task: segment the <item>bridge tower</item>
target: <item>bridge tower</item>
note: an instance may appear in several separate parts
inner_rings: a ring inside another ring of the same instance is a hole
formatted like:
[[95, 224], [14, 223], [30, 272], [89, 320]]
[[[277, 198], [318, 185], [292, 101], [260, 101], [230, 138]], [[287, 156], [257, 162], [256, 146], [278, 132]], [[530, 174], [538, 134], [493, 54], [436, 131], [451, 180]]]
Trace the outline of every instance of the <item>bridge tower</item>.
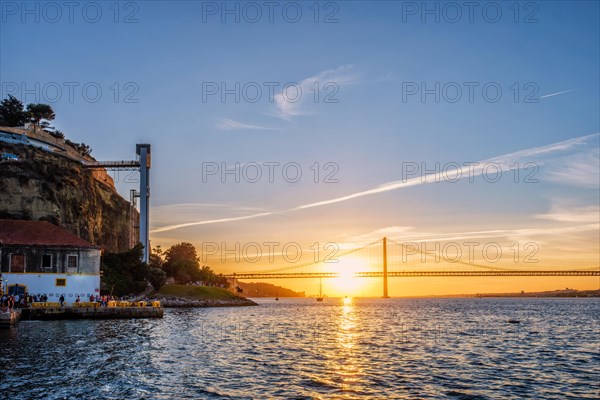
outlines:
[[144, 246], [142, 262], [143, 261], [147, 263], [149, 260], [150, 251], [149, 234], [149, 218], [150, 178], [151, 156], [151, 144], [136, 144], [136, 153], [139, 157], [140, 169], [140, 188], [139, 192], [140, 202], [140, 217], [139, 240]]
[[388, 280], [387, 259], [387, 239], [385, 236], [383, 239], [383, 294], [383, 298], [389, 298], [388, 293]]

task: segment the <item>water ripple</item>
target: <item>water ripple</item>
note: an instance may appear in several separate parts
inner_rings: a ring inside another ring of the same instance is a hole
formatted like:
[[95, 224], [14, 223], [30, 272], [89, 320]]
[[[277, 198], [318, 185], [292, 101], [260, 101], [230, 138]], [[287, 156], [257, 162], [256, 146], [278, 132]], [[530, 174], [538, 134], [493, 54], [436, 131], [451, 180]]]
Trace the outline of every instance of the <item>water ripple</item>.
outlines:
[[[0, 392], [3, 398], [102, 399], [349, 399], [370, 398], [393, 399], [447, 399], [550, 398], [596, 399], [600, 393], [600, 304], [597, 299], [356, 299], [350, 302], [332, 299], [316, 305], [313, 299], [284, 300], [277, 302], [261, 299], [262, 307], [177, 310], [167, 310], [163, 320], [151, 320], [22, 322], [15, 328], [0, 331], [2, 350], [0, 354]], [[506, 323], [511, 317], [522, 321], [518, 325]]]

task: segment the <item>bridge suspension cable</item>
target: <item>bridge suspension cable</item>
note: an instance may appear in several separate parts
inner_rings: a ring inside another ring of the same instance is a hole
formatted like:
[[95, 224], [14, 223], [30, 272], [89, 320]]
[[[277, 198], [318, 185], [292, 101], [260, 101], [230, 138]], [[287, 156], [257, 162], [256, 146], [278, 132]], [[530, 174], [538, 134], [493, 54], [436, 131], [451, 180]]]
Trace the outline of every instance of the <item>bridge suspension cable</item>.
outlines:
[[297, 269], [304, 268], [321, 265], [322, 264], [337, 264], [338, 260], [336, 259], [339, 257], [343, 257], [357, 252], [379, 243], [379, 241], [376, 241], [361, 247], [355, 248], [350, 249], [340, 254], [336, 254], [334, 259], [329, 260], [321, 260], [315, 261], [275, 268], [251, 271], [244, 273], [255, 274], [275, 273]]
[[[320, 260], [282, 267], [239, 273], [226, 274], [225, 277], [236, 279], [285, 279], [308, 278], [338, 278], [343, 271], [330, 271], [292, 272], [295, 270], [324, 265], [344, 265], [343, 261], [338, 264], [340, 258], [352, 255], [360, 255], [362, 270], [358, 271], [352, 271], [354, 276], [358, 278], [383, 278], [383, 295], [387, 298], [387, 277], [470, 277], [479, 276], [483, 277], [520, 276], [600, 276], [600, 267], [591, 267], [569, 270], [547, 269], [541, 270], [526, 270], [486, 265], [454, 259], [449, 260], [444, 256], [432, 251], [424, 251], [416, 247], [384, 238], [380, 240], [336, 254], [336, 260], [329, 263], [325, 260]], [[445, 260], [441, 263], [437, 262], [433, 265], [423, 261], [423, 256], [434, 256], [438, 260]], [[420, 257], [420, 261], [408, 261], [407, 255]], [[398, 259], [405, 268], [398, 269]], [[458, 266], [470, 269], [457, 269]]]

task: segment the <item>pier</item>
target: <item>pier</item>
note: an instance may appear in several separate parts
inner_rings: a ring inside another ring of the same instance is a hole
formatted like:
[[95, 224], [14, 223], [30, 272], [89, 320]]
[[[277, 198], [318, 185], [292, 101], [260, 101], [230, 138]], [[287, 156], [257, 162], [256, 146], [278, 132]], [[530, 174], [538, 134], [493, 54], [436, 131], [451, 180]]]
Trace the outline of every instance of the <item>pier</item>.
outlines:
[[137, 304], [133, 303], [127, 304], [117, 304], [120, 303], [130, 303], [128, 302], [113, 302], [118, 303], [107, 307], [101, 307], [94, 303], [61, 307], [59, 303], [34, 303], [34, 307], [21, 309], [21, 320], [65, 320], [88, 319], [120, 319], [143, 318], [162, 318], [164, 315], [164, 308], [159, 304], [149, 305]]

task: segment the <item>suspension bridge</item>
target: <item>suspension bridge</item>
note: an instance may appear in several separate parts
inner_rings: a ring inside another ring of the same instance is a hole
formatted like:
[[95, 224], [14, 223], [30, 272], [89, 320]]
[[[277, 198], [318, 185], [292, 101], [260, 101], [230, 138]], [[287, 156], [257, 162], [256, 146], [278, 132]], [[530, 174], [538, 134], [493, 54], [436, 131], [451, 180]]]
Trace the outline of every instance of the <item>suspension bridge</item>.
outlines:
[[[474, 263], [476, 257], [473, 245], [469, 248], [468, 261], [463, 261], [463, 249], [452, 243], [452, 251], [448, 251], [447, 244], [443, 247], [437, 243], [432, 251], [417, 243], [400, 243], [385, 238], [358, 248], [353, 249], [337, 254], [330, 254], [322, 260], [317, 260], [285, 266], [248, 272], [225, 274], [224, 276], [234, 282], [238, 280], [318, 278], [337, 278], [350, 275], [355, 278], [382, 278], [383, 298], [388, 298], [388, 278], [395, 277], [514, 277], [518, 276], [541, 277], [557, 277], [561, 276], [580, 277], [600, 276], [600, 266], [567, 270], [558, 268], [535, 268], [539, 261], [535, 258], [536, 246], [509, 247], [513, 264], [523, 268], [497, 266], [502, 258], [502, 248], [496, 244], [490, 253], [489, 245], [484, 245], [480, 254], [486, 263]], [[349, 264], [344, 261], [353, 257], [354, 263]], [[324, 271], [325, 267], [334, 271]]]

